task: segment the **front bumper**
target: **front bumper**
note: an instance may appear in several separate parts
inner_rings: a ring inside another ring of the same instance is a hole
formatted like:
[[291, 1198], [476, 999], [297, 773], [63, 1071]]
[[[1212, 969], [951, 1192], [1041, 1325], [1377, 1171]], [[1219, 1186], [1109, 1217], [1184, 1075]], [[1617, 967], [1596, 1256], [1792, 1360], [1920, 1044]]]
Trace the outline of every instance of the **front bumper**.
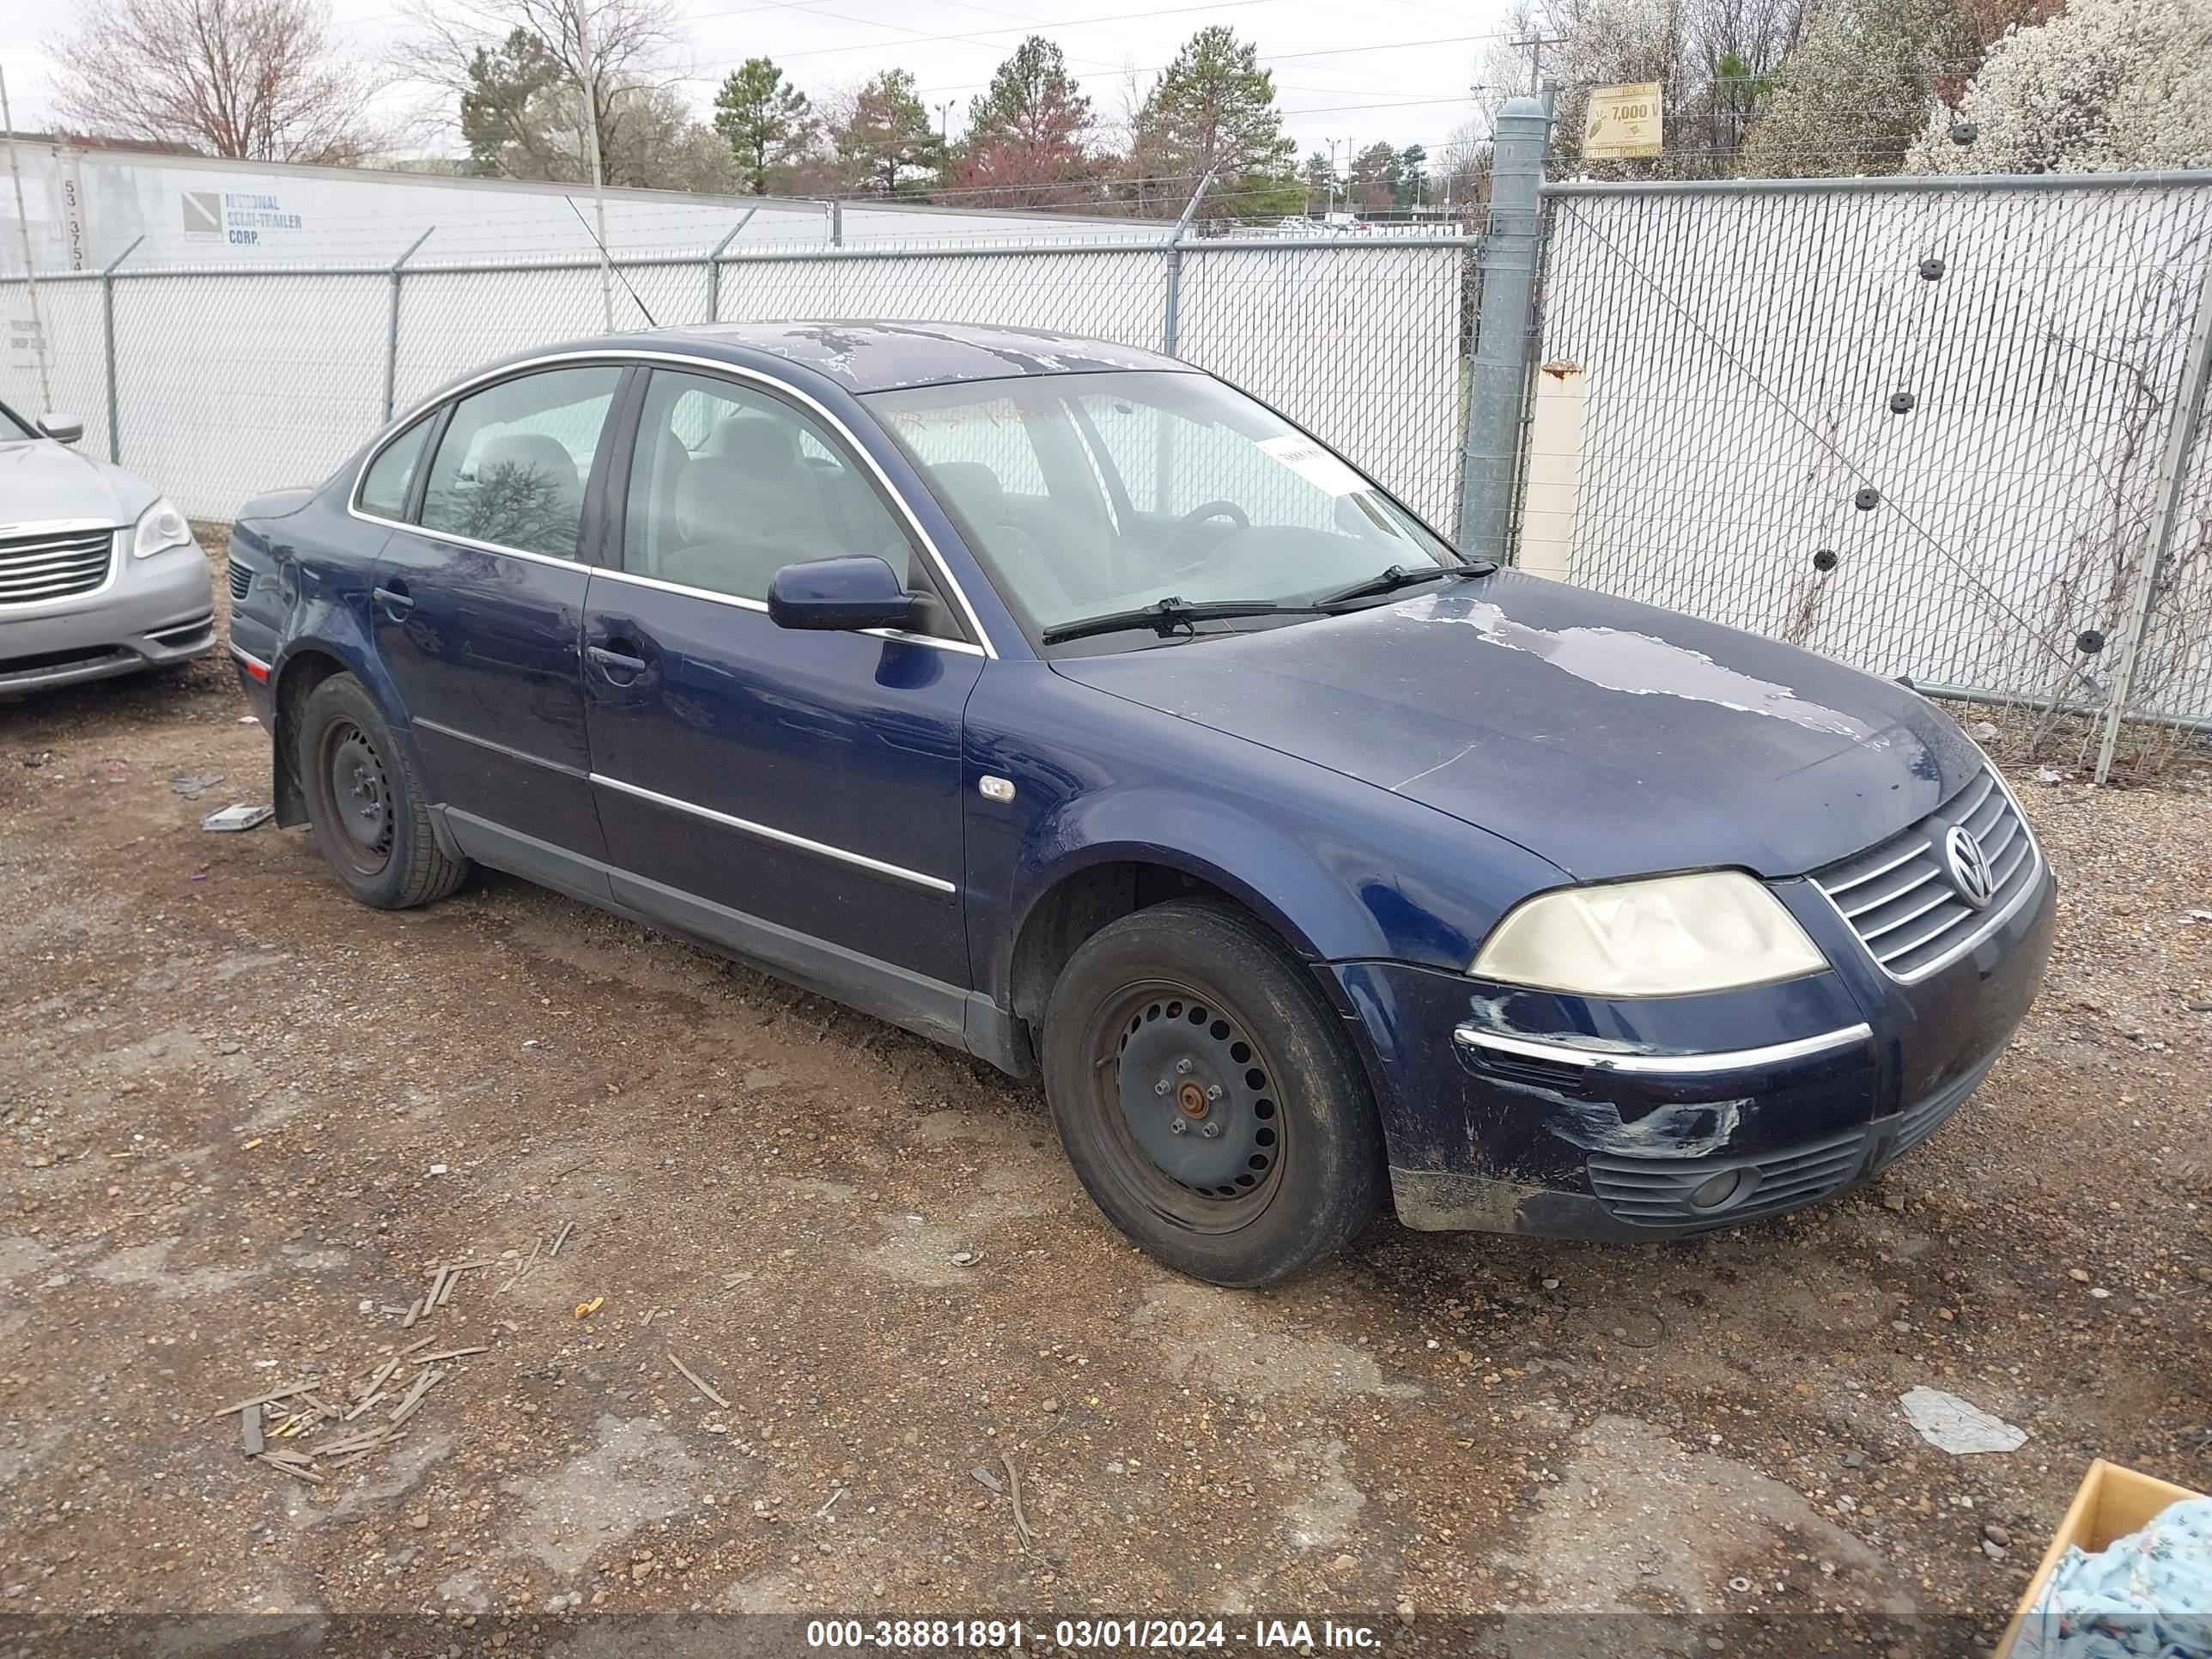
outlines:
[[0, 697], [181, 663], [210, 653], [216, 640], [208, 561], [197, 544], [173, 549], [143, 560], [133, 557], [119, 536], [109, 579], [97, 592], [33, 605], [0, 606]]
[[2043, 867], [2032, 896], [1943, 971], [1908, 986], [1883, 974], [1817, 892], [1783, 890], [1784, 898], [1836, 966], [1802, 981], [1707, 995], [1607, 1002], [1517, 989], [1404, 963], [1351, 963], [1331, 967], [1364, 1034], [1388, 1139], [1394, 1200], [1401, 1220], [1417, 1229], [1493, 1231], [1578, 1239], [1645, 1241], [1733, 1225], [1822, 1200], [1874, 1176], [1936, 1132], [1968, 1099], [2027, 1013], [2041, 979], [2055, 923], [2055, 883]]

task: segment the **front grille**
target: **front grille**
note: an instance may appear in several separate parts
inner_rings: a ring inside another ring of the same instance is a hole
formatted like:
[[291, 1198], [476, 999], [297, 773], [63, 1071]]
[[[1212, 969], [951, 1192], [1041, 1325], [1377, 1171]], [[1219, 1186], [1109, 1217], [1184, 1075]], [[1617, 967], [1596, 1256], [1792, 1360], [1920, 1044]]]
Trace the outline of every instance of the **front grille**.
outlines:
[[[1928, 817], [1889, 841], [1814, 872], [1813, 878], [1887, 973], [1910, 981], [1929, 974], [1966, 950], [2001, 918], [2033, 881], [2040, 861], [2031, 834], [1992, 770], [1988, 769]], [[1989, 906], [1977, 909], [1961, 896], [1948, 872], [1941, 849], [1944, 837], [1953, 825], [1964, 825], [1981, 844], [1994, 880]]]
[[[1859, 1175], [1866, 1158], [1867, 1131], [1862, 1127], [1838, 1136], [1762, 1155], [1679, 1159], [1650, 1158], [1601, 1154], [1589, 1158], [1587, 1167], [1593, 1191], [1617, 1218], [1634, 1224], [1679, 1227], [1687, 1224], [1729, 1225], [1798, 1207], [1842, 1188]], [[1690, 1194], [1716, 1175], [1740, 1170], [1756, 1184], [1742, 1200], [1717, 1211], [1702, 1210], [1690, 1203]]]
[[242, 601], [246, 599], [251, 587], [253, 574], [250, 568], [234, 562], [228, 566], [228, 575], [229, 592], [234, 601]]
[[1997, 1057], [1994, 1054], [1971, 1068], [1966, 1073], [1898, 1115], [1894, 1136], [1879, 1155], [1877, 1167], [1886, 1167], [1932, 1135], [1957, 1112], [1993, 1066]]
[[41, 601], [95, 591], [108, 576], [115, 533], [112, 529], [100, 529], [0, 539], [0, 605]]
[[[1670, 1158], [1599, 1154], [1589, 1158], [1586, 1168], [1592, 1190], [1615, 1218], [1633, 1225], [1681, 1231], [1727, 1226], [1774, 1215], [1832, 1196], [1870, 1175], [1884, 1170], [1942, 1127], [1962, 1106], [1996, 1061], [1994, 1052], [1935, 1093], [1897, 1113], [1837, 1135], [1764, 1154]], [[1714, 1176], [1740, 1170], [1752, 1185], [1719, 1209], [1701, 1209], [1690, 1202], [1691, 1194]]]

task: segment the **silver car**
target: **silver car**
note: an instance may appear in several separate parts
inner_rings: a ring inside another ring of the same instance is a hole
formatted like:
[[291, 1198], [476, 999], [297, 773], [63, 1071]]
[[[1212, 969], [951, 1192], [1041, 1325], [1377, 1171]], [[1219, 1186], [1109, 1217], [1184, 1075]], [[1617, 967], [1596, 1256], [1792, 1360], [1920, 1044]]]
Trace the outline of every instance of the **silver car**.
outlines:
[[0, 404], [0, 696], [181, 663], [210, 652], [216, 640], [209, 565], [180, 510], [133, 473], [70, 450], [83, 433], [81, 421], [52, 413], [33, 425]]

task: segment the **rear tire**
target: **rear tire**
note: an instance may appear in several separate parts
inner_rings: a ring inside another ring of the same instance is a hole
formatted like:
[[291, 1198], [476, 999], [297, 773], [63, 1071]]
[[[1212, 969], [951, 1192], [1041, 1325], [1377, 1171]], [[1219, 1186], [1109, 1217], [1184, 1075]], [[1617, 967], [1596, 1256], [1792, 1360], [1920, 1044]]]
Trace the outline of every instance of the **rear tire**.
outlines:
[[1219, 902], [1178, 901], [1143, 909], [1108, 925], [1074, 952], [1048, 999], [1040, 1048], [1047, 1098], [1069, 1160], [1093, 1199], [1121, 1231], [1168, 1267], [1219, 1285], [1249, 1288], [1281, 1279], [1340, 1249], [1375, 1217], [1386, 1188], [1385, 1160], [1378, 1118], [1359, 1062], [1308, 970], [1249, 915]]
[[445, 897], [458, 887], [468, 872], [467, 860], [447, 857], [439, 848], [429, 820], [427, 799], [416, 771], [365, 686], [351, 673], [338, 673], [316, 685], [301, 712], [293, 753], [315, 841], [334, 874], [354, 898], [385, 910], [412, 908]]

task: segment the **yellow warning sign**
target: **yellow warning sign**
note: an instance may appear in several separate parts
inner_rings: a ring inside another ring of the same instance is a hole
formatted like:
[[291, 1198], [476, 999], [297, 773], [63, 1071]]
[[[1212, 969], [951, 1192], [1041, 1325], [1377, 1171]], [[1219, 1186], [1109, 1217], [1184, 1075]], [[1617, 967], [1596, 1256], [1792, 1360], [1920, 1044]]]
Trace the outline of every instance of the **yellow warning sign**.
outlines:
[[1584, 158], [1594, 160], [1649, 157], [1659, 155], [1662, 148], [1662, 83], [1655, 82], [1598, 87], [1592, 91], [1585, 119], [1582, 151]]

